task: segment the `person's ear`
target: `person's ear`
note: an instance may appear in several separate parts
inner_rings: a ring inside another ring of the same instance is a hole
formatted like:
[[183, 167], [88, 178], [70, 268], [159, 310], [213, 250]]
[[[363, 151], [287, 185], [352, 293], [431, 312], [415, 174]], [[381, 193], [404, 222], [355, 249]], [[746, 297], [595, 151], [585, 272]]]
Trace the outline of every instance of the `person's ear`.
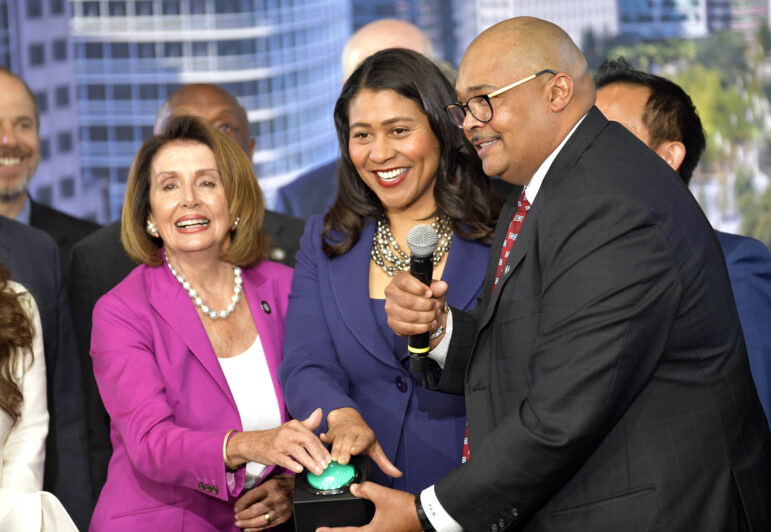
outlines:
[[686, 154], [686, 150], [684, 144], [679, 141], [664, 141], [658, 145], [658, 146], [655, 150], [657, 154], [665, 160], [673, 170], [678, 171], [683, 161]]
[[574, 83], [571, 77], [567, 74], [563, 72], [557, 72], [547, 84], [550, 108], [552, 112], [560, 112], [565, 109], [572, 99], [574, 94]]

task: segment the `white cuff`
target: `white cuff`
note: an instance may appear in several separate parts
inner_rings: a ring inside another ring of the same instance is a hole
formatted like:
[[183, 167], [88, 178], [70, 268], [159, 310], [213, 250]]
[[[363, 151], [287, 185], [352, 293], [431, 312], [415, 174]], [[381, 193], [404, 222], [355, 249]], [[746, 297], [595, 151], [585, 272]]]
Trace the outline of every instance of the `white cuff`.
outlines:
[[422, 491], [420, 495], [422, 507], [429, 520], [437, 532], [463, 532], [463, 528], [446, 512], [439, 502], [435, 494], [434, 486], [432, 485]]
[[449, 348], [453, 328], [452, 311], [450, 310], [447, 315], [445, 327], [445, 332], [444, 336], [438, 345], [434, 349], [430, 351], [428, 357], [437, 362], [441, 369], [444, 369], [446, 359]]

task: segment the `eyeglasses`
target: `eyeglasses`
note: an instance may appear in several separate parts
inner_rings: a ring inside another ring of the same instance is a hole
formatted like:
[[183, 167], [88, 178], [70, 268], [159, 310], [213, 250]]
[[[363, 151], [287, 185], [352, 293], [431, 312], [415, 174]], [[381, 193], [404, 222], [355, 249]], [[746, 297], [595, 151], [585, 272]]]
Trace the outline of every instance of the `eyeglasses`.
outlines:
[[465, 118], [467, 109], [475, 119], [481, 122], [488, 123], [493, 117], [493, 109], [490, 99], [518, 86], [539, 76], [548, 73], [556, 76], [556, 71], [549, 69], [545, 69], [488, 94], [475, 96], [468, 99], [466, 103], [458, 102], [446, 106], [445, 109], [454, 125], [462, 129]]

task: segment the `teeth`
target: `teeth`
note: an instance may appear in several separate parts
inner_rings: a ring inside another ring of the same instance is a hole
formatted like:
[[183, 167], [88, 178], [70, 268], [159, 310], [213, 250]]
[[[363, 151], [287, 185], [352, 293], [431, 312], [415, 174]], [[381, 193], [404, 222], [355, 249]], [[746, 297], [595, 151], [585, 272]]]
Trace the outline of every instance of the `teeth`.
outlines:
[[478, 147], [480, 149], [484, 148], [496, 142], [498, 140], [496, 139], [492, 139], [494, 140], [486, 141], [484, 142], [479, 144]]
[[22, 159], [18, 158], [0, 158], [0, 166], [14, 166], [20, 163]]
[[375, 172], [380, 179], [386, 181], [390, 181], [395, 179], [399, 176], [405, 173], [409, 169], [405, 168], [401, 168], [388, 171], [379, 171]]
[[187, 220], [181, 221], [176, 223], [176, 226], [181, 228], [197, 226], [202, 225], [208, 225], [209, 221], [204, 219], [198, 219], [196, 220]]

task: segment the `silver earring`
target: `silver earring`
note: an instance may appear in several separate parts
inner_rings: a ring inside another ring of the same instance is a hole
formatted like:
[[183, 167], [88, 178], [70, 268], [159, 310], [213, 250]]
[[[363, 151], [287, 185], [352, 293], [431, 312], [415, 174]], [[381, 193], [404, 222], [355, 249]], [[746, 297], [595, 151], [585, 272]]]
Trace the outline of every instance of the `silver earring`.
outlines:
[[146, 229], [147, 233], [151, 235], [153, 237], [157, 238], [159, 237], [159, 233], [157, 223], [153, 221], [149, 220], [147, 220], [146, 225]]
[[234, 221], [230, 229], [232, 230], [230, 231], [234, 231], [236, 230], [238, 226], [240, 221], [240, 217], [237, 217]]

